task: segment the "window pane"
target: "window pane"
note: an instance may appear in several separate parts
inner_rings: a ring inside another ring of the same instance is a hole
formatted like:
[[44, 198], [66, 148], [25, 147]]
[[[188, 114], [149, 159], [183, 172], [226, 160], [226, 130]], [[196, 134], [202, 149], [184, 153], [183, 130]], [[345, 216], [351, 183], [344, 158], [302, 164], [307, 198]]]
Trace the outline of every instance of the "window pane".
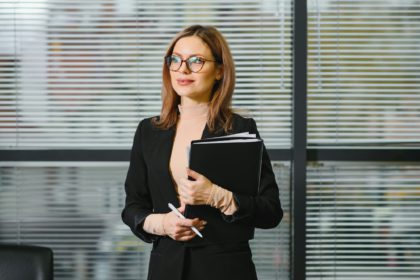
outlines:
[[[122, 223], [120, 216], [125, 197], [123, 184], [128, 167], [126, 163], [76, 163], [64, 162], [55, 164], [27, 162], [0, 166], [0, 243], [21, 243], [41, 245], [53, 248], [54, 253], [55, 279], [67, 279], [82, 280], [86, 279], [111, 280], [146, 279], [149, 254], [151, 247], [134, 236], [127, 226]], [[285, 213], [285, 219], [277, 228], [270, 230], [257, 230], [252, 244], [253, 256], [261, 279], [278, 279], [278, 277], [289, 277], [289, 223], [288, 218], [289, 208], [289, 165], [278, 161], [274, 166], [277, 180], [281, 190], [281, 199]]]
[[58, 166], [39, 163], [26, 163], [22, 165], [18, 163], [19, 167], [0, 167], [0, 174], [0, 242], [36, 244], [50, 247], [54, 250], [55, 279], [146, 279], [147, 264], [149, 251], [149, 245], [138, 240], [122, 222], [120, 216], [124, 201], [123, 186], [124, 176], [128, 167], [127, 164], [101, 164], [59, 163]]
[[290, 176], [290, 164], [282, 162], [273, 162], [273, 166], [280, 192], [280, 198], [284, 214], [283, 220], [281, 222], [276, 228], [268, 230], [264, 229], [256, 229], [254, 240], [250, 241], [251, 245], [254, 262], [256, 266], [259, 279], [264, 280], [290, 279], [290, 265], [289, 261], [290, 257]]
[[420, 142], [420, 52], [420, 6], [418, 0], [363, 0], [341, 1], [319, 0], [309, 0], [308, 5], [308, 145], [350, 146], [368, 144], [377, 146], [386, 143], [387, 146], [419, 146]]
[[161, 74], [164, 52], [171, 39], [178, 31], [191, 24], [215, 25], [224, 33], [231, 47], [237, 69], [237, 83], [233, 105], [243, 113], [255, 118], [268, 147], [290, 147], [291, 113], [291, 49], [292, 35], [291, 0], [259, 0], [243, 2], [209, 1], [147, 1], [125, 0], [61, 1], [52, 0], [11, 2], [0, 0], [0, 79], [0, 134], [0, 148], [26, 149], [47, 148], [130, 148], [135, 128], [140, 119], [159, 114], [160, 108]]
[[318, 162], [308, 166], [307, 207], [307, 243], [306, 248], [307, 260], [307, 279], [418, 279], [420, 272], [420, 165], [416, 163], [399, 163], [355, 162], [351, 163], [335, 162]]

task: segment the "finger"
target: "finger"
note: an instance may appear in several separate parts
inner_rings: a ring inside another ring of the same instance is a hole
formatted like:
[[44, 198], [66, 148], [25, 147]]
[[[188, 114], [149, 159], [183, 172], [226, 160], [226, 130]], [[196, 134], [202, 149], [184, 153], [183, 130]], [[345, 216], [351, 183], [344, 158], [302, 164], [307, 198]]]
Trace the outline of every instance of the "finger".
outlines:
[[183, 237], [192, 238], [196, 236], [196, 233], [193, 231], [192, 230], [190, 227], [188, 230], [182, 233], [182, 235]]
[[185, 205], [188, 204], [186, 198], [182, 196], [179, 197], [180, 201], [180, 204], [184, 206], [184, 212], [185, 210]]
[[187, 167], [186, 169], [187, 171], [187, 175], [195, 180], [199, 179], [202, 175], [199, 173]]
[[179, 186], [178, 189], [178, 194], [180, 199], [181, 199], [183, 198], [184, 200], [187, 196], [187, 194], [185, 190], [182, 186]]
[[190, 239], [194, 237], [195, 235], [195, 233], [190, 229], [192, 228], [184, 228], [176, 230], [174, 234], [173, 233], [174, 238], [172, 239], [179, 240]]
[[185, 236], [190, 235], [192, 230], [191, 229], [190, 227], [175, 226], [173, 229], [171, 236], [174, 240], [178, 240], [182, 237]]
[[190, 227], [180, 227], [175, 230], [174, 235], [181, 236], [188, 235], [192, 231]]
[[202, 220], [198, 221], [200, 222], [196, 222], [198, 223], [194, 225], [199, 231], [202, 231], [205, 227], [207, 223], [206, 221]]
[[193, 232], [186, 235], [182, 236], [179, 236], [177, 240], [180, 241], [188, 241], [194, 238], [197, 235]]
[[203, 220], [201, 220], [197, 218], [196, 218], [192, 220], [192, 226], [198, 227], [202, 225], [204, 225], [207, 223]]
[[176, 222], [176, 226], [188, 228], [192, 227], [194, 224], [193, 225], [193, 220], [189, 219], [180, 219]]
[[178, 193], [181, 195], [188, 195], [188, 193], [191, 189], [191, 181], [189, 181], [185, 179], [186, 181], [184, 183], [180, 183], [178, 187]]
[[185, 210], [185, 203], [182, 203], [181, 201], [181, 205], [178, 209], [178, 211], [182, 213], [183, 214]]
[[179, 194], [180, 193], [187, 194], [190, 190], [191, 186], [188, 184], [181, 184], [178, 189]]
[[[191, 204], [191, 197], [188, 193], [181, 191], [179, 192], [181, 203], [185, 208], [185, 204]], [[184, 210], [185, 212], [185, 209]]]
[[[193, 186], [194, 186], [195, 179], [194, 177], [194, 181], [192, 181], [186, 178], [181, 178], [179, 182], [180, 182], [178, 187], [184, 188], [185, 189], [189, 189]], [[198, 175], [198, 177], [203, 177], [203, 176], [197, 173]]]

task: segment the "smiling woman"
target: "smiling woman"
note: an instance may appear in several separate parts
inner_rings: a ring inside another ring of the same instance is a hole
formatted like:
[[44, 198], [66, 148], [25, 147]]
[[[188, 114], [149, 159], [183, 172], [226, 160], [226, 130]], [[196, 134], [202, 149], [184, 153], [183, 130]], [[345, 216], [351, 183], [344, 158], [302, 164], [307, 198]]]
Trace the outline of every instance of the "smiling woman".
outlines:
[[[218, 279], [222, 280], [233, 279], [256, 280], [257, 276], [249, 244], [255, 228], [272, 228], [277, 226], [283, 214], [279, 198], [279, 191], [268, 155], [264, 146], [261, 172], [260, 185], [254, 188], [259, 190], [256, 197], [230, 191], [228, 186], [218, 186], [208, 178], [188, 168], [188, 157], [186, 152], [193, 140], [244, 132], [259, 135], [254, 119], [245, 118], [232, 112], [231, 101], [235, 84], [235, 73], [233, 61], [228, 45], [220, 32], [213, 27], [194, 25], [177, 34], [166, 52], [163, 68], [162, 110], [160, 116], [141, 120], [134, 138], [130, 164], [125, 183], [126, 204], [122, 214], [123, 221], [130, 227], [134, 234], [144, 241], [153, 243], [149, 266], [149, 280], [160, 279]], [[209, 242], [206, 238], [200, 239], [191, 228], [194, 227], [201, 231], [213, 225], [200, 218], [182, 219], [168, 208], [168, 202], [173, 204], [183, 213], [186, 205], [201, 205], [217, 212], [218, 224], [222, 224], [223, 228], [215, 228], [222, 234], [228, 231], [235, 232], [239, 229], [251, 234], [239, 234], [240, 238], [223, 243]], [[241, 169], [240, 165], [231, 167]]]
[[[181, 98], [181, 104], [183, 105], [207, 102], [210, 98], [215, 83], [221, 79], [223, 70], [222, 69], [222, 65], [215, 60], [209, 47], [197, 36], [188, 36], [180, 39], [175, 45], [171, 56], [170, 73], [172, 86], [175, 91]], [[185, 60], [181, 59], [185, 56]]]
[[[226, 132], [231, 122], [230, 123], [231, 110], [230, 105], [235, 85], [235, 68], [232, 56], [228, 45], [224, 37], [219, 31], [212, 27], [200, 29], [201, 26], [192, 26], [177, 34], [167, 49], [165, 57], [166, 63], [162, 69], [163, 81], [162, 94], [163, 104], [160, 118], [156, 122], [157, 126], [161, 128], [169, 128], [176, 124], [178, 117], [178, 106], [181, 102], [182, 86], [178, 86], [178, 81], [188, 83], [195, 80], [195, 84], [200, 86], [204, 94], [209, 94], [207, 101], [211, 103], [209, 110], [209, 119], [208, 123], [210, 128], [214, 129], [217, 123], [222, 124]], [[182, 60], [190, 61], [190, 57], [198, 57], [204, 61], [199, 70], [189, 68], [190, 63], [187, 62], [187, 66], [183, 66]], [[179, 67], [175, 69], [176, 65], [168, 64], [168, 59], [172, 60], [173, 57], [179, 57], [181, 61]], [[199, 81], [204, 81], [203, 86]], [[209, 92], [210, 83], [212, 87]]]

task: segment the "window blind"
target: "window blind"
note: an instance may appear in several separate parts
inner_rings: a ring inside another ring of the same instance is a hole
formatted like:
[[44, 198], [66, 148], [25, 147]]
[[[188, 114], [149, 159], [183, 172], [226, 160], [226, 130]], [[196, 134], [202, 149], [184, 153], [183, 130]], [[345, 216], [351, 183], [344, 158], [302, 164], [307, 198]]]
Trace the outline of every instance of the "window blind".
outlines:
[[349, 163], [337, 162], [320, 162], [311, 164], [308, 168], [307, 184], [307, 208], [306, 279], [418, 279], [420, 272], [420, 165], [416, 163], [401, 163], [353, 162]]
[[[127, 226], [122, 223], [120, 214], [124, 204], [125, 195], [122, 187], [128, 167], [127, 163], [63, 162], [59, 163], [33, 162], [23, 162], [14, 164], [0, 163], [0, 243], [11, 243], [34, 244], [50, 247], [54, 250], [54, 266], [55, 279], [69, 279], [126, 280], [131, 279], [141, 280], [147, 278], [148, 262], [151, 247], [134, 236]], [[260, 279], [289, 279], [289, 222], [286, 218], [277, 228], [269, 230], [257, 230], [252, 244], [253, 256]], [[289, 185], [290, 167], [287, 163], [275, 162], [274, 167], [277, 182], [281, 188], [280, 194], [286, 217], [289, 212]]]
[[229, 1], [181, 1], [169, 0], [147, 1], [125, 0], [69, 0], [8, 1], [1, 0], [0, 5], [0, 75], [1, 79], [0, 86], [0, 147], [14, 149], [112, 148], [125, 149], [130, 147], [135, 128], [140, 119], [159, 114], [160, 107], [161, 73], [164, 52], [173, 36], [187, 26], [193, 24], [214, 25], [225, 35], [231, 47], [237, 68], [237, 83], [233, 105], [247, 115], [255, 118], [268, 147], [290, 147], [291, 113], [291, 0]]
[[250, 241], [251, 249], [252, 247], [253, 260], [257, 269], [258, 279], [265, 280], [290, 279], [290, 256], [291, 252], [290, 245], [290, 208], [290, 176], [291, 172], [289, 163], [276, 161], [277, 162], [272, 162], [275, 175], [279, 188], [280, 195], [280, 199], [284, 213], [284, 216], [280, 224], [275, 229], [256, 229], [254, 239]]
[[67, 163], [63, 162], [59, 164], [37, 163], [26, 162], [13, 166], [3, 165], [0, 169], [0, 242], [5, 243], [34, 244], [46, 246], [52, 248], [54, 253], [54, 271], [55, 279], [76, 279], [80, 280], [89, 279], [105, 280], [118, 279], [146, 279], [148, 257], [150, 246], [138, 240], [121, 221], [120, 215], [124, 201], [124, 194], [123, 189], [124, 175], [128, 167], [128, 163]]
[[415, 0], [355, 0], [349, 1], [312, 0], [308, 2], [308, 145], [351, 146], [367, 144], [371, 146], [385, 145], [390, 146], [419, 146], [420, 132], [420, 42], [420, 2]]
[[[190, 24], [215, 25], [225, 36], [230, 44], [237, 68], [237, 82], [233, 104], [242, 113], [255, 118], [262, 136], [269, 148], [290, 147], [291, 109], [291, 1], [200, 1], [72, 0], [0, 1], [0, 149], [129, 149], [136, 126], [140, 119], [158, 114], [160, 108], [161, 68], [165, 49], [174, 35]], [[51, 247], [55, 254], [55, 279], [122, 279], [146, 279], [150, 247], [138, 240], [120, 220], [124, 197], [123, 182], [128, 163], [60, 162], [0, 162], [0, 242], [39, 244]], [[262, 279], [289, 278], [289, 225], [286, 221], [277, 228], [267, 231], [258, 231], [252, 245], [258, 273]], [[281, 198], [287, 216], [289, 188], [289, 166], [279, 162], [275, 170], [281, 188]]]

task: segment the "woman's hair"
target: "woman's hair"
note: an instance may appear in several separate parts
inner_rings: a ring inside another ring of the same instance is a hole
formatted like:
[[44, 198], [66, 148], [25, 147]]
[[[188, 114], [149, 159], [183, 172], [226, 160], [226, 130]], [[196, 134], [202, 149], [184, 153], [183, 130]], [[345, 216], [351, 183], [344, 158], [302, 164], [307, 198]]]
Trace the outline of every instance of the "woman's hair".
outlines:
[[[174, 47], [181, 38], [193, 36], [199, 37], [210, 49], [219, 67], [223, 67], [223, 75], [220, 80], [216, 81], [211, 93], [209, 103], [209, 111], [207, 123], [210, 131], [214, 131], [217, 127], [222, 127], [226, 132], [231, 129], [232, 115], [231, 102], [235, 84], [235, 71], [233, 59], [228, 45], [222, 34], [216, 28], [209, 26], [193, 25], [185, 29], [176, 35], [167, 49], [165, 57], [172, 55]], [[178, 104], [180, 104], [180, 98], [172, 87], [169, 68], [164, 62], [163, 66], [162, 97], [162, 106], [160, 118], [156, 118], [152, 121], [158, 128], [167, 129], [177, 124], [178, 117]]]

